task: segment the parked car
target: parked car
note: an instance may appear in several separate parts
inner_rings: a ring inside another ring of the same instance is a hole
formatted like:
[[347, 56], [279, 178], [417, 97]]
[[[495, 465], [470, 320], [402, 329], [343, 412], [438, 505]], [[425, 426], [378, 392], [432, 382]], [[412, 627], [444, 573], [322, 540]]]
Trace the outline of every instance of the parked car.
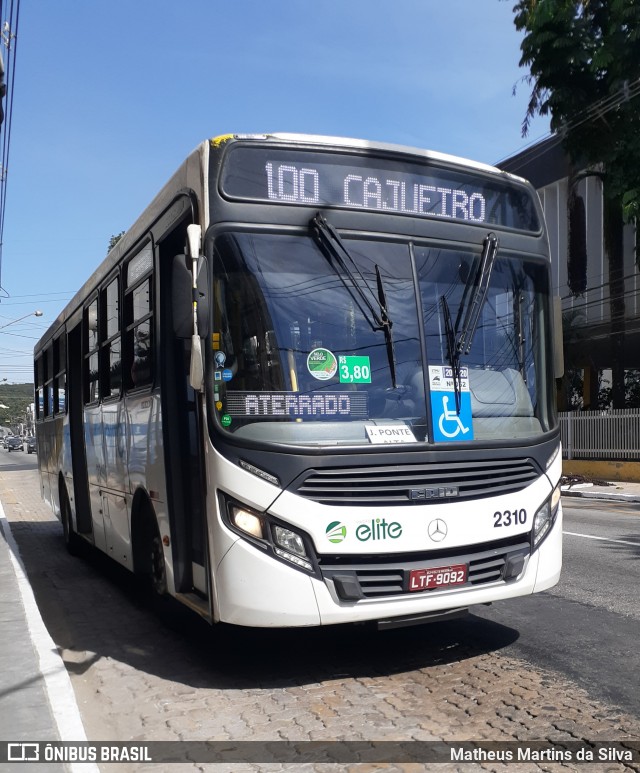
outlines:
[[29, 436], [26, 440], [27, 452], [30, 454], [37, 451], [36, 436]]
[[6, 443], [6, 447], [7, 451], [18, 450], [23, 451], [23, 441], [21, 437], [16, 435], [12, 435], [7, 438]]

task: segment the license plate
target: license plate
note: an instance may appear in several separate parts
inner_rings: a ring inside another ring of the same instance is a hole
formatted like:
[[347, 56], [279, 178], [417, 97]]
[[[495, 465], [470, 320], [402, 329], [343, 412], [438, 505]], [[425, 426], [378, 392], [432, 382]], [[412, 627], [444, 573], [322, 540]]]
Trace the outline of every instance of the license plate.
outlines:
[[415, 569], [410, 571], [409, 578], [409, 591], [413, 592], [459, 585], [466, 583], [467, 579], [467, 565], [464, 564], [449, 566], [437, 567], [426, 569]]

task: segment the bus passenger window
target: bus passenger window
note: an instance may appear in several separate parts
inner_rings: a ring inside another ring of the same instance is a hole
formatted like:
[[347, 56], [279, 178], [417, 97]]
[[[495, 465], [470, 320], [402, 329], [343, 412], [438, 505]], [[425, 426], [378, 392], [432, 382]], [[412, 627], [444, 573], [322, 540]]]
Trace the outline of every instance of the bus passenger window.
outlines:
[[119, 396], [122, 383], [122, 374], [120, 322], [119, 281], [117, 277], [104, 289], [102, 297], [102, 310], [103, 318], [101, 326], [101, 333], [102, 349], [101, 353], [102, 361], [101, 365], [103, 373], [102, 396], [106, 398]]
[[98, 401], [99, 397], [99, 380], [98, 357], [98, 353], [96, 352], [91, 354], [87, 360], [87, 389], [85, 402], [89, 403]]
[[35, 394], [36, 398], [35, 408], [36, 418], [41, 421], [44, 417], [44, 392], [43, 388], [44, 378], [44, 362], [45, 354], [43, 353], [36, 359], [34, 371]]
[[131, 371], [131, 375], [134, 386], [140, 386], [151, 382], [151, 330], [149, 321], [140, 324], [134, 329], [133, 340], [133, 361]]
[[129, 292], [126, 297], [126, 311], [127, 333], [125, 341], [125, 360], [129, 365], [128, 384], [131, 389], [151, 384], [153, 379], [152, 342], [152, 318], [151, 277], [148, 277]]
[[85, 310], [84, 321], [85, 340], [84, 351], [84, 402], [87, 403], [97, 402], [99, 398], [99, 364], [98, 348], [99, 344], [98, 331], [98, 302], [96, 298]]

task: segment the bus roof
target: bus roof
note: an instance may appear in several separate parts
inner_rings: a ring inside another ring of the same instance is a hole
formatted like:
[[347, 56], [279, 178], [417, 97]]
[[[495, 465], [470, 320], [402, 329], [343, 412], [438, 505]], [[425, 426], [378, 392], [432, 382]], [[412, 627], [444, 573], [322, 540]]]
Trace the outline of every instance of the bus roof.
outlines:
[[223, 135], [212, 138], [211, 143], [215, 145], [219, 145], [230, 139], [245, 139], [263, 141], [275, 140], [280, 142], [320, 145], [330, 147], [408, 155], [442, 163], [463, 167], [470, 170], [497, 175], [504, 179], [512, 180], [521, 183], [528, 182], [522, 178], [492, 165], [472, 160], [467, 158], [411, 146], [345, 137], [303, 134], [299, 133], [269, 133], [267, 134], [243, 134]]

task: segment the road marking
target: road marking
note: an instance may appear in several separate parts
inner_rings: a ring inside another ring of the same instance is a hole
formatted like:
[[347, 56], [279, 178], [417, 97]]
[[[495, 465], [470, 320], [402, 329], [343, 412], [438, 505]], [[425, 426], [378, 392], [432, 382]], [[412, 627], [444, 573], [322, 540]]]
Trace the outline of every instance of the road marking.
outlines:
[[622, 540], [607, 538], [597, 536], [578, 533], [574, 533], [566, 531], [562, 533], [569, 536], [575, 536], [590, 539], [615, 543], [620, 544], [631, 545], [636, 547], [640, 547], [640, 542], [637, 542]]

